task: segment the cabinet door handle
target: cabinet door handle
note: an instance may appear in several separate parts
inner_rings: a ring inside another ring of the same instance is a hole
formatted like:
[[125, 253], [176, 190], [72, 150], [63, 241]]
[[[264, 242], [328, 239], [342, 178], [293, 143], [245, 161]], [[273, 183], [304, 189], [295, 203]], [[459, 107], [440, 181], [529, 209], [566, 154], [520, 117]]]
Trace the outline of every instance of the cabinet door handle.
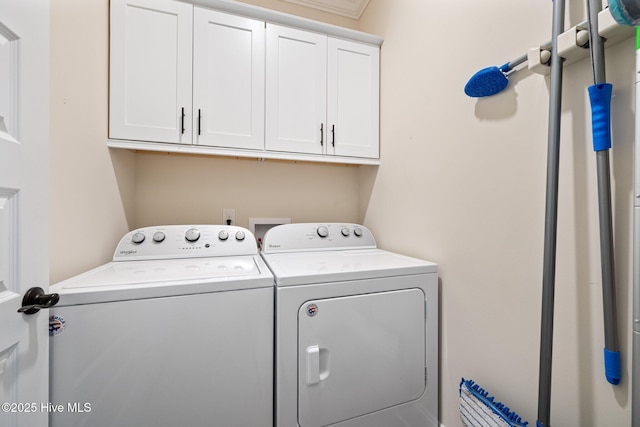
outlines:
[[182, 107], [181, 110], [181, 133], [184, 134], [185, 132], [185, 123], [184, 125], [185, 120], [185, 116], [184, 107]]
[[335, 125], [332, 125], [332, 130], [331, 128], [332, 136], [332, 146], [335, 147]]
[[201, 111], [202, 110], [198, 109], [198, 135], [202, 134], [201, 133]]
[[321, 134], [320, 143], [322, 147], [324, 142], [323, 137], [324, 132], [323, 129], [323, 123], [321, 123], [320, 130]]

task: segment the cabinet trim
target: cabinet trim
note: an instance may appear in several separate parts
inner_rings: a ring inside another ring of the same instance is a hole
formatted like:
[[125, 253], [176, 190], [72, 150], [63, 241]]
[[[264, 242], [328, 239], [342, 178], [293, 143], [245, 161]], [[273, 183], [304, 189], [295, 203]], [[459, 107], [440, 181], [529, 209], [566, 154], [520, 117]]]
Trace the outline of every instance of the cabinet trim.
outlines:
[[215, 156], [235, 157], [263, 159], [298, 161], [324, 163], [338, 163], [356, 165], [380, 165], [380, 159], [374, 159], [326, 155], [316, 155], [292, 153], [277, 151], [229, 149], [214, 147], [138, 141], [125, 140], [107, 139], [107, 146], [110, 148], [126, 149], [140, 151], [150, 151], [172, 153]]
[[378, 36], [358, 31], [308, 19], [236, 1], [226, 0], [178, 0], [183, 2], [214, 9], [264, 21], [298, 28], [321, 33], [329, 35], [379, 46], [383, 44], [383, 38]]

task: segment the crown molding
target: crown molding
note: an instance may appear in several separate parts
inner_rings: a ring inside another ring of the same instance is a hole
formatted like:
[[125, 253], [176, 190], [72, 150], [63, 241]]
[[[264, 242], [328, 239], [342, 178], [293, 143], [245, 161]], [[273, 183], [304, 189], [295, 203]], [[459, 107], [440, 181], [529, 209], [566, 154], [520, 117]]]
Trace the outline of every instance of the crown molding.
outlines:
[[348, 17], [354, 19], [358, 20], [370, 1], [368, 0], [283, 0], [285, 1], [328, 12]]

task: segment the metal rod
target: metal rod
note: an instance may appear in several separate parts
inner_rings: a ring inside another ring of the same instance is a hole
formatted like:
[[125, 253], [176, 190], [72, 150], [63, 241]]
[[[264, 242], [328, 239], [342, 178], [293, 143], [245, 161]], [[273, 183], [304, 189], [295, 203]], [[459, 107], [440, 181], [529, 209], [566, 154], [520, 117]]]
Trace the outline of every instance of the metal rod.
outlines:
[[542, 305], [539, 384], [538, 399], [538, 426], [543, 427], [548, 427], [550, 416], [551, 386], [553, 335], [553, 327], [557, 226], [558, 193], [560, 141], [563, 59], [558, 54], [557, 38], [564, 31], [565, 0], [553, 0], [553, 11], [550, 80], [547, 173], [544, 242]]
[[515, 67], [525, 62], [527, 62], [528, 58], [528, 54], [525, 54], [507, 63], [507, 70], [502, 70], [508, 72], [513, 70], [513, 71], [514, 72], [519, 70], [514, 70], [512, 69]]
[[[632, 343], [633, 347], [632, 366], [632, 427], [640, 427], [640, 112], [640, 82], [636, 81], [635, 86], [635, 98], [636, 114], [635, 121], [634, 164], [634, 180], [635, 186], [634, 190], [633, 227], [633, 314], [632, 322], [633, 338]], [[640, 71], [640, 50], [637, 49], [640, 44], [640, 26], [636, 30], [636, 72]]]
[[[638, 203], [638, 196], [640, 193], [640, 186], [636, 184], [635, 194], [636, 202], [634, 207], [633, 234], [633, 338], [632, 342], [633, 348], [632, 377], [632, 393], [631, 397], [632, 407], [632, 427], [640, 427], [640, 206]], [[635, 165], [636, 183], [638, 183], [638, 175], [640, 175], [640, 130], [636, 130], [635, 145]], [[640, 93], [639, 83], [636, 83], [636, 94]]]
[[609, 351], [618, 351], [617, 322], [614, 261], [613, 244], [611, 197], [609, 166], [609, 150], [603, 150], [596, 153], [597, 158], [599, 205], [600, 229], [600, 234], [601, 240], [600, 244], [602, 269], [605, 346]]
[[[599, 221], [603, 300], [605, 349], [614, 354], [619, 351], [618, 340], [614, 261], [613, 226], [612, 217], [609, 148], [596, 151], [599, 210]], [[604, 41], [598, 32], [598, 15], [601, 10], [601, 1], [587, 0], [588, 14], [589, 45], [593, 72], [594, 86], [606, 82], [605, 68]], [[607, 121], [606, 126], [610, 126]], [[606, 379], [610, 379], [608, 374]]]

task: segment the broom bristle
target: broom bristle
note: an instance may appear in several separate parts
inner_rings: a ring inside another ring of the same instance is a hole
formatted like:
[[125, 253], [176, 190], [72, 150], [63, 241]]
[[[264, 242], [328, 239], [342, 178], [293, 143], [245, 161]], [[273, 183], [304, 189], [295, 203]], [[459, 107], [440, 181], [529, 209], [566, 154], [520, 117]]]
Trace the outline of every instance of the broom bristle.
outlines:
[[524, 421], [517, 413], [501, 402], [497, 402], [494, 396], [490, 396], [489, 393], [471, 380], [466, 380], [462, 378], [459, 389], [460, 399], [460, 415], [464, 425], [467, 427], [524, 427], [528, 426], [528, 422]]

